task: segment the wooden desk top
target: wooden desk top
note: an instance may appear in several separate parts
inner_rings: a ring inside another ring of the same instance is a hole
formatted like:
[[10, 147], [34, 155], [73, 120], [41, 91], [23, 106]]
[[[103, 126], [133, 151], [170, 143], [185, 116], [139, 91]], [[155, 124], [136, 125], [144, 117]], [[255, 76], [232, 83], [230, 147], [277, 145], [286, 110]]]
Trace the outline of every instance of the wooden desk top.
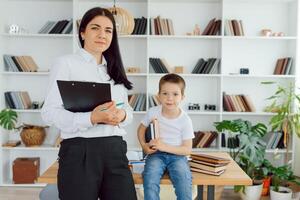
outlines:
[[[213, 153], [215, 152], [205, 152], [205, 154], [208, 154], [222, 157], [231, 159], [231, 162], [228, 164], [226, 169], [224, 173], [219, 176], [213, 176], [200, 173], [193, 172], [192, 174], [193, 178], [193, 184], [196, 185], [252, 185], [252, 181], [246, 173], [240, 168], [236, 162], [234, 162], [228, 153], [219, 152]], [[49, 183], [56, 184], [57, 182], [57, 176], [58, 164], [56, 161], [52, 166], [43, 173], [38, 179], [38, 183]], [[143, 182], [141, 174], [133, 174], [133, 176], [135, 184], [142, 184]], [[161, 184], [171, 184], [170, 178], [169, 180], [167, 176], [164, 176], [161, 180]]]

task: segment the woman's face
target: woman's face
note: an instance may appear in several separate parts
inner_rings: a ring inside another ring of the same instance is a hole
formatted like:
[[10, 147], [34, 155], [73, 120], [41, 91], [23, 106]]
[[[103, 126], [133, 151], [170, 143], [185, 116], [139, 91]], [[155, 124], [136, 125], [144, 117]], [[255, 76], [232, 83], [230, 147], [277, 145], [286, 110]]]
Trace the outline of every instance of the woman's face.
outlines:
[[104, 16], [97, 16], [94, 18], [88, 23], [84, 32], [81, 32], [81, 36], [84, 41], [84, 49], [93, 54], [101, 54], [106, 50], [108, 49], [111, 43], [113, 34], [113, 25], [111, 21], [108, 17]]

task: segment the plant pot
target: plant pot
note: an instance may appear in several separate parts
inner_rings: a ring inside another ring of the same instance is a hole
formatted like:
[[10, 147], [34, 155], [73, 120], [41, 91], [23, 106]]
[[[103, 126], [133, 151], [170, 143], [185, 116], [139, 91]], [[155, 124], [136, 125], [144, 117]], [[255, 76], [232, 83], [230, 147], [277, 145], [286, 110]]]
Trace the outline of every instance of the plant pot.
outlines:
[[292, 196], [292, 200], [300, 200], [300, 185], [297, 184], [293, 182], [288, 182], [288, 188], [289, 188], [291, 189], [293, 193]]
[[261, 184], [259, 185], [245, 186], [245, 190], [244, 194], [243, 191], [239, 191], [240, 197], [244, 200], [260, 200], [263, 186], [263, 184]]
[[271, 187], [270, 194], [270, 199], [273, 200], [291, 200], [292, 198], [292, 190], [288, 188], [284, 187], [279, 187], [279, 192], [274, 191], [273, 188], [274, 187]]
[[294, 192], [292, 195], [292, 200], [299, 200], [300, 198], [300, 192]]
[[23, 127], [21, 132], [20, 135], [22, 140], [25, 145], [25, 146], [29, 147], [36, 146], [40, 146], [43, 142], [45, 138], [46, 132], [44, 127], [34, 126], [26, 126], [24, 127]]
[[268, 196], [269, 194], [270, 189], [271, 177], [267, 177], [263, 179], [263, 183], [262, 194], [260, 195], [264, 196]]

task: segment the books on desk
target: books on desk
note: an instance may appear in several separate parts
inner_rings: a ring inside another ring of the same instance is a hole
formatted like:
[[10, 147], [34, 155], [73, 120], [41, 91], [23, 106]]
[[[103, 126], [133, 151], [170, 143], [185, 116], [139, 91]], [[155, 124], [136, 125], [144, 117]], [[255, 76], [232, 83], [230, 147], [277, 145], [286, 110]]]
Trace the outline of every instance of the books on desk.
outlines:
[[218, 176], [225, 172], [225, 170], [222, 170], [217, 172], [213, 172], [197, 168], [191, 167], [190, 167], [192, 172], [197, 172], [206, 174], [211, 175]]
[[145, 162], [144, 160], [140, 161], [142, 160], [129, 160], [129, 161], [128, 165], [132, 172], [132, 173], [141, 174], [142, 174], [143, 170], [144, 171]]
[[225, 172], [226, 168], [226, 166], [230, 161], [230, 159], [223, 158], [209, 155], [205, 154], [192, 154], [191, 156], [192, 160], [189, 162], [191, 170], [191, 171], [196, 172], [217, 176]]

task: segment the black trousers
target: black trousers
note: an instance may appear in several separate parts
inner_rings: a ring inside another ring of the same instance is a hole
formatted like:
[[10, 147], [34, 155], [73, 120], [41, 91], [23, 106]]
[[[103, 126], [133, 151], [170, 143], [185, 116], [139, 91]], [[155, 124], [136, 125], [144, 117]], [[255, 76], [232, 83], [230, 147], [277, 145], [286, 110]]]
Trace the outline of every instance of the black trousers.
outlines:
[[128, 167], [128, 160], [126, 156], [127, 146], [126, 142], [119, 136], [113, 136], [109, 137], [87, 138], [75, 138], [63, 140], [61, 146], [59, 153], [58, 186], [59, 196], [60, 200], [96, 200], [100, 197], [100, 200], [121, 200], [119, 199], [133, 200], [137, 200], [133, 179], [130, 171]]

